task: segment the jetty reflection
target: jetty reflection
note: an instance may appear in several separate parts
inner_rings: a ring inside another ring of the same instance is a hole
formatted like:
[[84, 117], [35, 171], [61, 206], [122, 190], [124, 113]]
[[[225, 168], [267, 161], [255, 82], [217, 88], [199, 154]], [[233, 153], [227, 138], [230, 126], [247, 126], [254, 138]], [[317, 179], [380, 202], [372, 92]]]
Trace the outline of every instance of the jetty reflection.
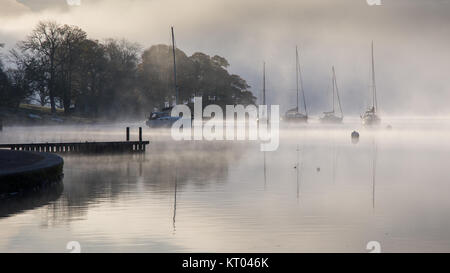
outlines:
[[28, 210], [32, 210], [49, 204], [57, 200], [61, 197], [64, 187], [62, 180], [54, 182], [53, 183], [35, 192], [26, 192], [20, 195], [7, 197], [0, 199], [0, 218], [4, 218], [18, 214]]

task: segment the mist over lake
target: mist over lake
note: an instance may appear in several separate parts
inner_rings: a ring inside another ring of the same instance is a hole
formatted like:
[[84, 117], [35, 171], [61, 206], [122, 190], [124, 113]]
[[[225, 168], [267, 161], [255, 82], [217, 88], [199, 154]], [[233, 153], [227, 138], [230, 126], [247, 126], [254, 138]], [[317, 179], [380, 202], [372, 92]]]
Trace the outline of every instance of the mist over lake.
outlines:
[[189, 55], [198, 52], [225, 57], [230, 63], [229, 72], [242, 76], [249, 84], [254, 95], [261, 99], [262, 85], [262, 61], [267, 62], [267, 99], [272, 104], [280, 104], [282, 112], [292, 107], [292, 98], [295, 94], [295, 45], [299, 45], [304, 76], [305, 89], [309, 110], [314, 114], [319, 114], [327, 108], [330, 102], [327, 96], [331, 86], [331, 65], [336, 67], [337, 78], [342, 94], [344, 112], [351, 114], [360, 114], [368, 104], [368, 87], [370, 80], [370, 42], [374, 40], [380, 105], [380, 111], [388, 115], [403, 116], [445, 116], [450, 114], [446, 103], [450, 98], [448, 79], [450, 55], [447, 49], [450, 35], [448, 26], [450, 6], [449, 1], [383, 0], [381, 6], [369, 6], [365, 0], [321, 1], [312, 0], [300, 1], [289, 0], [260, 2], [255, 0], [238, 0], [216, 1], [198, 0], [193, 3], [179, 0], [130, 1], [108, 0], [83, 0], [81, 6], [67, 6], [61, 1], [23, 1], [1, 0], [6, 3], [1, 18], [0, 41], [8, 48], [14, 47], [16, 42], [22, 40], [39, 21], [51, 19], [63, 24], [76, 25], [85, 30], [91, 39], [123, 38], [140, 44], [144, 50], [154, 44], [170, 44], [169, 26], [175, 26], [177, 46]]
[[[260, 152], [258, 142], [208, 141], [172, 141], [168, 130], [144, 130], [144, 139], [152, 140], [146, 154], [93, 156], [73, 155], [64, 156], [64, 189], [60, 192], [34, 196], [29, 203], [36, 199], [45, 199], [35, 207], [15, 203], [2, 210], [0, 242], [0, 250], [10, 252], [64, 252], [68, 241], [79, 241], [84, 252], [171, 252], [176, 251], [217, 252], [366, 252], [367, 241], [380, 241], [383, 252], [436, 251], [449, 251], [449, 207], [447, 178], [450, 174], [447, 165], [450, 148], [446, 140], [450, 133], [450, 122], [446, 120], [395, 119], [386, 121], [392, 124], [393, 130], [360, 128], [359, 119], [351, 119], [343, 126], [327, 126], [312, 122], [306, 126], [282, 129], [279, 149], [274, 152]], [[13, 141], [20, 142], [57, 141], [61, 138], [70, 141], [119, 139], [124, 137], [124, 124], [78, 127], [15, 127], [1, 134], [2, 143]], [[357, 128], [361, 134], [359, 144], [353, 144], [348, 132]], [[131, 139], [136, 138], [137, 122], [131, 129]]]
[[[367, 1], [363, 0], [194, 0], [80, 0], [0, 0], [0, 252], [32, 252], [71, 253], [116, 252], [175, 253], [170, 259], [186, 258], [193, 253], [240, 253], [367, 252], [450, 252], [450, 170], [447, 165], [450, 160], [450, 50], [450, 1], [396, 0]], [[188, 269], [195, 269], [190, 256]], [[214, 256], [202, 256], [212, 263]], [[173, 261], [167, 265], [182, 266]]]

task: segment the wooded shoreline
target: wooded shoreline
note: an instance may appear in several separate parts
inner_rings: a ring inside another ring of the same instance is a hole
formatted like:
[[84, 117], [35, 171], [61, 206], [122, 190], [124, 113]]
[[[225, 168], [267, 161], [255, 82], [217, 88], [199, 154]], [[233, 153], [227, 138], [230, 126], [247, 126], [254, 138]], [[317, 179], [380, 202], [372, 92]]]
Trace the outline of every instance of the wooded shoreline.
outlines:
[[[141, 45], [126, 40], [106, 39], [101, 41], [89, 38], [87, 33], [77, 26], [63, 25], [53, 21], [40, 21], [29, 35], [7, 52], [0, 50], [0, 107], [7, 107], [21, 110], [23, 104], [43, 107], [48, 107], [53, 119], [63, 113], [65, 117], [78, 117], [88, 119], [103, 119], [114, 120], [126, 118], [136, 118], [143, 119], [153, 111], [174, 104], [177, 93], [181, 104], [191, 103], [194, 97], [202, 97], [205, 104], [228, 105], [241, 104], [245, 105], [254, 104], [256, 100], [247, 82], [238, 75], [229, 73], [229, 62], [222, 56], [196, 52], [189, 56], [180, 49], [164, 44], [153, 45], [145, 49]], [[177, 83], [175, 88], [174, 83], [172, 52], [176, 57]]]

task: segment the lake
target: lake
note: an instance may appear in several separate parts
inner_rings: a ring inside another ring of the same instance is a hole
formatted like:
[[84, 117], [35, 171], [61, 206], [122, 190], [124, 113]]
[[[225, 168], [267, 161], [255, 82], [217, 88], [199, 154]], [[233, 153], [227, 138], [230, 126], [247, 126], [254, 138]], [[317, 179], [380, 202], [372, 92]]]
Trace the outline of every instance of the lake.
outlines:
[[[0, 202], [0, 252], [70, 252], [66, 248], [68, 241], [80, 242], [82, 252], [370, 252], [365, 247], [370, 240], [380, 242], [382, 252], [421, 252], [450, 251], [450, 119], [398, 118], [384, 119], [379, 129], [362, 129], [358, 118], [345, 120], [343, 125], [322, 125], [313, 121], [308, 125], [282, 126], [278, 151], [261, 153], [258, 141], [173, 141], [168, 130], [148, 129], [143, 123], [85, 126], [6, 127], [0, 134], [0, 143], [125, 140], [125, 126], [131, 126], [131, 139], [137, 140], [138, 126], [144, 127], [144, 140], [151, 140], [145, 154], [123, 155], [63, 155], [65, 163], [63, 185], [37, 194]], [[350, 135], [354, 129], [361, 133], [358, 144], [352, 143]], [[391, 131], [385, 127], [392, 124]]]

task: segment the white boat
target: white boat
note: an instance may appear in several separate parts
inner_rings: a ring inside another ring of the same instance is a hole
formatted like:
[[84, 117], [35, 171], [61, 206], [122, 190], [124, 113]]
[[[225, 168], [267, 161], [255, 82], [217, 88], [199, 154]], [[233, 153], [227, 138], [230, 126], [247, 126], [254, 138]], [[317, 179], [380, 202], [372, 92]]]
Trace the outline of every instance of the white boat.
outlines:
[[[338, 88], [336, 80], [336, 76], [334, 66], [332, 68], [332, 111], [327, 112], [323, 112], [324, 116], [319, 119], [323, 123], [342, 123], [343, 119], [343, 113], [342, 109], [341, 104]], [[336, 115], [335, 110], [335, 98], [337, 97], [338, 104], [340, 113], [340, 115]]]
[[[173, 107], [167, 107], [159, 111], [151, 113], [146, 122], [146, 125], [151, 128], [171, 127], [175, 121], [179, 120], [181, 117], [172, 117], [171, 112]], [[175, 98], [175, 104], [178, 104], [179, 90], [177, 84], [176, 60], [175, 53], [176, 52], [175, 43], [174, 32], [173, 27], [171, 27], [172, 41], [172, 46], [174, 73], [174, 85], [176, 97]]]
[[173, 117], [171, 116], [171, 112], [173, 107], [168, 107], [163, 109], [159, 112], [152, 112], [148, 118], [147, 122], [146, 120], [146, 125], [151, 128], [171, 127], [175, 121], [176, 121], [181, 118], [179, 117]]
[[374, 56], [373, 41], [372, 44], [371, 50], [372, 54], [372, 83], [371, 87], [372, 95], [372, 104], [369, 108], [361, 117], [363, 125], [367, 126], [371, 126], [380, 124], [381, 120], [379, 116], [377, 114], [378, 107], [377, 98], [377, 93], [375, 81], [375, 73]]

